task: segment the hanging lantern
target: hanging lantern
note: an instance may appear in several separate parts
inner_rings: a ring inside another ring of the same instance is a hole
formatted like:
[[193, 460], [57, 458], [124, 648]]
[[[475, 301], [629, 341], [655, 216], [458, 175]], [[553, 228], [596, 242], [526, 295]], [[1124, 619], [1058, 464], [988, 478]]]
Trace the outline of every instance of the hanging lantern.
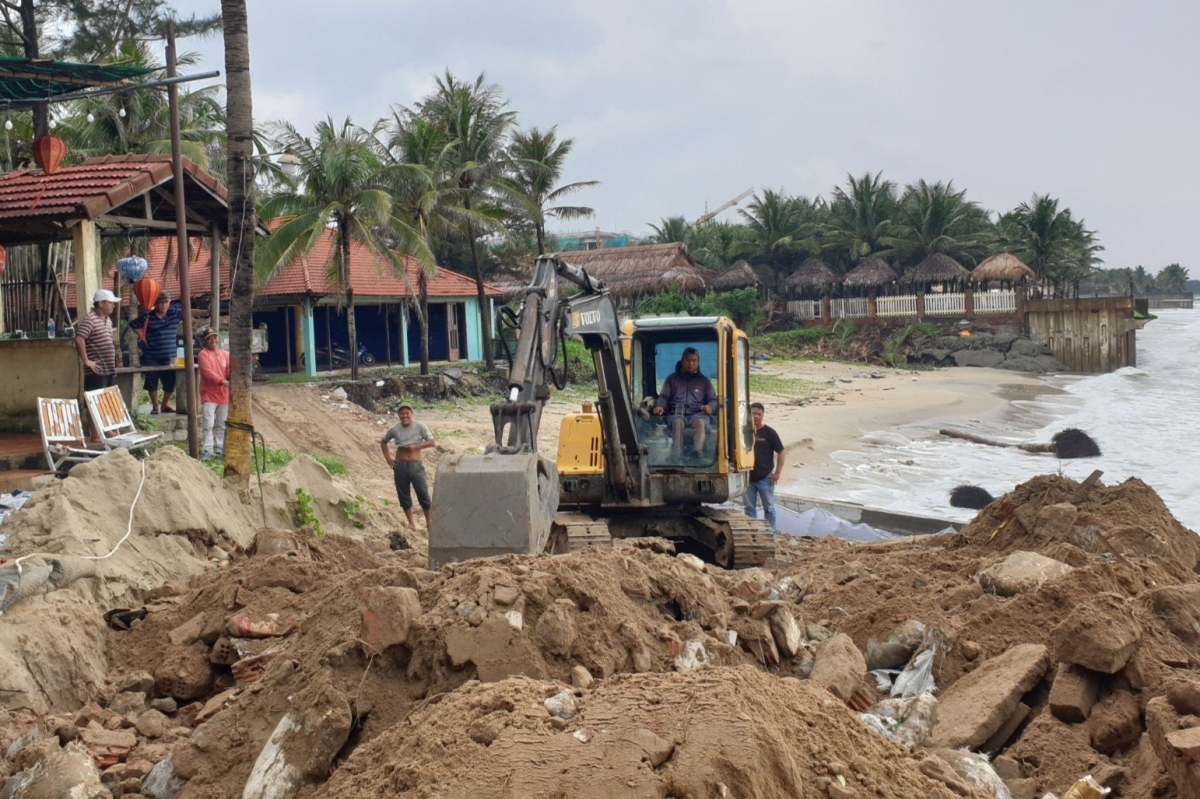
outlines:
[[118, 260], [116, 265], [121, 275], [126, 279], [130, 281], [137, 281], [144, 276], [148, 268], [147, 262], [144, 258], [134, 255], [129, 256]]
[[143, 277], [134, 283], [134, 292], [140, 306], [144, 308], [152, 308], [161, 291], [161, 287], [159, 282], [149, 277]]
[[7, 253], [5, 249], [0, 245], [0, 275], [3, 275], [6, 267], [7, 259]]
[[51, 135], [45, 135], [33, 140], [32, 148], [35, 161], [46, 175], [52, 175], [57, 171], [67, 152], [67, 146], [63, 140]]

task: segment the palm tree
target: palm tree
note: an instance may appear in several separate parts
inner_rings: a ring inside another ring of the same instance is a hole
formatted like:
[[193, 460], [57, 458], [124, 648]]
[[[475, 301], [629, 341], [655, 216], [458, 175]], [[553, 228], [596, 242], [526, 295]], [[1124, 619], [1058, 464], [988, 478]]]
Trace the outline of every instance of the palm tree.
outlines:
[[1048, 195], [1034, 195], [1032, 199], [1001, 217], [997, 224], [997, 234], [999, 243], [1031, 267], [1046, 289], [1060, 294], [1091, 272], [1095, 265], [1102, 262], [1098, 255], [1103, 249], [1096, 239], [1094, 231], [1087, 230], [1082, 220], [1074, 219], [1069, 208], [1059, 209], [1059, 200]]
[[882, 180], [882, 172], [872, 175], [868, 173], [858, 178], [848, 174], [846, 188], [835, 187], [830, 216], [824, 235], [830, 250], [853, 264], [862, 258], [886, 248], [883, 239], [890, 233], [897, 211], [895, 185], [890, 181]]
[[[449, 158], [458, 177], [458, 186], [463, 192], [463, 208], [468, 212], [486, 208], [490, 199], [488, 192], [499, 184], [504, 166], [505, 138], [515, 119], [515, 112], [504, 110], [508, 103], [497, 84], [486, 84], [483, 72], [471, 83], [460, 81], [447, 71], [444, 76], [437, 78], [434, 93], [417, 104], [418, 111], [444, 130], [449, 140]], [[490, 370], [495, 368], [492, 340], [492, 325], [490, 307], [487, 302], [478, 251], [479, 216], [471, 214], [464, 221], [482, 318], [485, 365]]]
[[915, 265], [931, 254], [943, 253], [962, 263], [973, 263], [983, 252], [984, 239], [990, 231], [991, 224], [986, 213], [975, 202], [965, 200], [965, 190], [955, 191], [952, 182], [931, 184], [921, 180], [906, 187], [900, 202], [897, 217], [889, 235], [881, 237], [880, 241], [891, 249], [887, 253], [895, 256], [896, 261], [904, 265]]
[[793, 197], [768, 189], [760, 196], [756, 194], [744, 209], [738, 209], [748, 228], [748, 238], [742, 246], [742, 252], [750, 257], [751, 262], [769, 267], [776, 277], [776, 291], [780, 290], [782, 281], [806, 256], [819, 253], [820, 246], [815, 236], [821, 201], [800, 197]]
[[[465, 209], [463, 201], [465, 193], [459, 186], [458, 173], [453, 167], [451, 148], [446, 132], [427, 118], [409, 109], [394, 109], [391, 121], [382, 125], [388, 138], [382, 152], [388, 163], [398, 168], [389, 168], [386, 173], [392, 178], [391, 191], [399, 214], [406, 217], [432, 251], [438, 242], [450, 238], [461, 228], [463, 221], [474, 213]], [[421, 328], [421, 375], [429, 374], [428, 281], [437, 275], [436, 262], [421, 268], [418, 279], [418, 315]], [[402, 169], [405, 165], [419, 167], [421, 174]]]
[[[169, 154], [171, 150], [169, 109], [165, 91], [143, 90], [104, 95], [75, 101], [70, 105], [57, 133], [69, 144], [71, 158], [81, 160], [91, 157], [115, 154], [148, 153]], [[182, 155], [203, 168], [208, 165], [208, 148], [224, 143], [226, 115], [217, 96], [218, 86], [180, 92], [179, 102], [181, 146]], [[115, 59], [124, 65], [158, 67], [146, 41], [128, 40], [119, 46]], [[186, 56], [179, 63], [184, 66], [195, 61]]]
[[599, 185], [599, 181], [581, 181], [559, 186], [565, 161], [574, 146], [573, 138], [557, 139], [556, 125], [543, 132], [536, 127], [525, 131], [515, 130], [509, 147], [510, 175], [506, 184], [522, 215], [528, 217], [534, 227], [539, 256], [545, 253], [545, 218], [549, 216], [561, 220], [568, 220], [589, 217], [594, 213], [592, 208], [582, 206], [552, 205], [582, 189]]
[[1154, 281], [1156, 288], [1166, 293], [1180, 293], [1187, 291], [1187, 284], [1190, 278], [1188, 270], [1177, 263], [1172, 263], [1160, 270]]
[[231, 361], [229, 423], [226, 439], [225, 474], [236, 478], [242, 492], [247, 491], [252, 462], [250, 436], [245, 431], [251, 424], [251, 386], [252, 368], [251, 339], [254, 284], [255, 239], [257, 223], [255, 212], [255, 182], [252, 161], [253, 121], [246, 0], [221, 0], [226, 76], [226, 127], [228, 184], [227, 193], [229, 218], [228, 227], [232, 280], [230, 288], [230, 325], [229, 334]]
[[712, 269], [721, 270], [735, 262], [747, 248], [752, 240], [747, 226], [726, 222], [711, 222], [695, 229], [686, 241], [691, 255], [694, 261]]
[[264, 219], [281, 221], [259, 252], [255, 269], [264, 280], [306, 254], [327, 234], [334, 238], [327, 270], [332, 283], [343, 293], [346, 305], [352, 380], [358, 380], [357, 335], [353, 285], [350, 270], [351, 246], [356, 243], [378, 257], [386, 258], [397, 272], [405, 268], [400, 248], [415, 255], [425, 264], [435, 261], [421, 233], [398, 211], [388, 190], [399, 171], [413, 176], [423, 174], [419, 168], [402, 165], [388, 169], [381, 161], [373, 135], [346, 119], [338, 126], [329, 118], [317, 124], [313, 139], [300, 135], [290, 123], [280, 123], [276, 138], [281, 148], [295, 154], [299, 161], [299, 191], [284, 190], [267, 197], [259, 210]]
[[655, 243], [666, 243], [685, 242], [692, 236], [693, 228], [683, 216], [671, 216], [673, 217], [662, 218], [659, 225], [649, 225], [654, 232], [653, 238]]

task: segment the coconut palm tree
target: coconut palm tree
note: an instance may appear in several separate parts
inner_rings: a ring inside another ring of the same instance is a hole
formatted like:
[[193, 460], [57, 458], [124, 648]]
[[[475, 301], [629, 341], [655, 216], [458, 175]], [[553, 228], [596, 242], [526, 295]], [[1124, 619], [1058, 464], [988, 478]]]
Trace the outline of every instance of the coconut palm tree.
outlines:
[[[103, 95], [75, 101], [69, 107], [56, 132], [69, 144], [69, 156], [74, 160], [113, 154], [150, 153], [167, 154], [171, 152], [169, 108], [166, 93], [158, 90], [142, 90]], [[223, 143], [226, 131], [226, 116], [218, 97], [218, 86], [179, 92], [181, 151], [184, 157], [203, 167], [208, 165], [208, 148]], [[121, 63], [134, 66], [158, 67], [147, 41], [131, 40], [121, 43], [114, 58]], [[195, 62], [194, 56], [184, 55], [180, 60], [181, 67]]]
[[693, 228], [683, 216], [673, 216], [660, 219], [660, 225], [648, 224], [654, 232], [653, 239], [654, 243], [666, 243], [685, 242], [692, 236]]
[[769, 267], [776, 277], [776, 291], [780, 290], [783, 279], [801, 263], [805, 256], [818, 254], [821, 247], [816, 237], [822, 201], [799, 197], [793, 197], [768, 189], [754, 196], [745, 209], [738, 209], [748, 228], [747, 237], [739, 253], [747, 256], [751, 262]]
[[[424, 174], [422, 168], [403, 164], [386, 167], [380, 158], [375, 138], [348, 118], [338, 125], [328, 118], [317, 124], [313, 138], [300, 135], [290, 123], [280, 123], [276, 137], [280, 148], [294, 153], [299, 162], [299, 191], [285, 189], [267, 197], [258, 211], [265, 220], [280, 220], [278, 225], [259, 251], [255, 266], [260, 279], [266, 279], [308, 253], [326, 234], [332, 234], [334, 244], [327, 267], [330, 280], [344, 294], [351, 354], [358, 353], [353, 284], [349, 273], [352, 242], [389, 261], [397, 272], [404, 270], [402, 250], [416, 256], [425, 265], [435, 261], [422, 234], [397, 207], [389, 190], [400, 172], [414, 177]], [[351, 356], [351, 378], [358, 380], [358, 358]]]
[[255, 209], [255, 183], [252, 161], [253, 121], [246, 0], [221, 0], [226, 80], [226, 136], [228, 181], [227, 196], [229, 213], [228, 238], [232, 276], [230, 290], [230, 325], [229, 334], [231, 361], [229, 424], [226, 437], [225, 474], [236, 478], [242, 491], [247, 491], [251, 467], [250, 437], [240, 425], [251, 426], [251, 381], [253, 364], [251, 350], [256, 221]]
[[997, 224], [998, 242], [1032, 268], [1045, 288], [1060, 294], [1091, 272], [1095, 265], [1102, 262], [1098, 255], [1104, 248], [1098, 243], [1094, 231], [1086, 230], [1083, 220], [1074, 219], [1069, 208], [1059, 209], [1059, 200], [1048, 195], [1034, 195], [1031, 200], [1002, 216]]
[[1154, 280], [1155, 287], [1164, 292], [1173, 293], [1179, 293], [1187, 291], [1187, 284], [1190, 278], [1188, 270], [1177, 263], [1172, 263], [1162, 269], [1156, 276]]
[[829, 215], [823, 235], [827, 248], [850, 264], [885, 248], [883, 240], [891, 231], [898, 209], [894, 183], [882, 179], [882, 172], [872, 175], [868, 173], [857, 178], [848, 174], [846, 187], [835, 187]]
[[555, 125], [544, 131], [534, 126], [527, 131], [515, 130], [508, 148], [509, 164], [509, 176], [503, 183], [508, 188], [507, 196], [514, 201], [519, 212], [533, 223], [539, 256], [545, 253], [545, 220], [547, 216], [562, 220], [585, 218], [595, 213], [589, 206], [553, 205], [583, 189], [599, 185], [599, 181], [581, 181], [559, 186], [564, 164], [574, 145], [573, 138], [558, 139]]
[[884, 253], [893, 256], [896, 262], [906, 266], [915, 265], [931, 254], [943, 253], [962, 263], [972, 264], [983, 254], [985, 240], [992, 228], [986, 212], [975, 203], [965, 199], [965, 190], [955, 191], [952, 181], [931, 183], [921, 180], [907, 186], [901, 199], [895, 222], [888, 235], [881, 237], [880, 242], [888, 247]]
[[[458, 177], [458, 186], [463, 192], [463, 208], [467, 211], [485, 211], [493, 199], [489, 193], [499, 185], [505, 166], [506, 135], [515, 123], [515, 112], [505, 110], [507, 103], [499, 86], [486, 83], [483, 72], [472, 82], [461, 81], [447, 71], [444, 76], [437, 78], [434, 93], [417, 104], [417, 111], [443, 129], [449, 140], [449, 158]], [[478, 215], [469, 215], [464, 222], [482, 317], [485, 365], [490, 370], [495, 368], [490, 307], [486, 297], [478, 250], [478, 236], [485, 228], [481, 228]]]

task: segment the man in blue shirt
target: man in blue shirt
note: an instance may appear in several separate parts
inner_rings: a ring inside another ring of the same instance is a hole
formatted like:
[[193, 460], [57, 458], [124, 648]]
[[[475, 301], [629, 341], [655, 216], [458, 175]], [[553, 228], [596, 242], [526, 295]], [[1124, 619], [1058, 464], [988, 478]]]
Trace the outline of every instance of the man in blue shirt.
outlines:
[[[144, 372], [145, 387], [149, 394], [152, 408], [151, 414], [174, 413], [176, 409], [172, 406], [176, 385], [177, 330], [182, 319], [182, 308], [179, 302], [171, 302], [165, 291], [157, 297], [152, 310], [144, 313], [130, 323], [130, 327], [139, 331], [139, 337], [145, 343], [141, 362], [144, 367], [162, 366], [166, 368]], [[159, 400], [159, 386], [164, 391], [161, 406]]]
[[685, 424], [694, 430], [693, 448], [695, 453], [703, 454], [708, 419], [714, 414], [717, 406], [717, 396], [709, 379], [700, 372], [698, 350], [687, 346], [675, 371], [665, 379], [655, 405], [654, 416], [667, 415], [673, 434], [673, 455], [677, 458], [682, 455], [682, 434]]

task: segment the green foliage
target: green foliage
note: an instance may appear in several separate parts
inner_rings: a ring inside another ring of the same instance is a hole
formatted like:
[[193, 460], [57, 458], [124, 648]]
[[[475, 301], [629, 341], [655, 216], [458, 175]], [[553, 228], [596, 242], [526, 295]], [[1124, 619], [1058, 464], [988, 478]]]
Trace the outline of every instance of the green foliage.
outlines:
[[1155, 277], [1155, 287], [1164, 292], [1171, 293], [1180, 293], [1186, 291], [1190, 278], [1188, 270], [1177, 263], [1172, 263], [1162, 269]]
[[937, 328], [933, 326], [909, 325], [894, 332], [884, 342], [881, 358], [888, 365], [894, 368], [898, 368], [907, 364], [908, 360], [908, 354], [906, 348], [910, 341], [916, 336], [923, 335], [922, 328], [933, 328], [933, 334], [937, 334]]
[[364, 529], [365, 525], [363, 521], [358, 517], [361, 510], [361, 503], [365, 501], [361, 495], [357, 495], [353, 498], [347, 497], [343, 498], [340, 502], [343, 511], [347, 518], [356, 529]]
[[1075, 219], [1069, 208], [1059, 209], [1059, 200], [1048, 195], [1034, 195], [1032, 199], [1000, 217], [996, 225], [993, 249], [1011, 252], [1028, 265], [1045, 285], [1062, 291], [1086, 278], [1100, 261], [1099, 254], [1103, 249], [1096, 238], [1095, 232], [1085, 229], [1083, 219]]
[[295, 492], [296, 499], [293, 511], [293, 519], [296, 527], [310, 527], [319, 538], [324, 535], [321, 522], [314, 513], [312, 496], [302, 487], [296, 487]]
[[347, 467], [343, 461], [334, 457], [317, 454], [312, 456], [314, 460], [323, 465], [331, 475], [338, 476], [344, 476], [347, 472]]
[[635, 308], [635, 317], [646, 317], [685, 314], [695, 316], [728, 316], [742, 329], [752, 330], [755, 319], [761, 319], [761, 301], [756, 288], [748, 287], [743, 289], [711, 294], [698, 298], [673, 291], [644, 298]]
[[758, 372], [752, 372], [750, 376], [750, 389], [752, 397], [762, 394], [785, 398], [800, 398], [810, 396], [817, 391], [817, 384], [811, 381], [801, 379], [789, 378]]

